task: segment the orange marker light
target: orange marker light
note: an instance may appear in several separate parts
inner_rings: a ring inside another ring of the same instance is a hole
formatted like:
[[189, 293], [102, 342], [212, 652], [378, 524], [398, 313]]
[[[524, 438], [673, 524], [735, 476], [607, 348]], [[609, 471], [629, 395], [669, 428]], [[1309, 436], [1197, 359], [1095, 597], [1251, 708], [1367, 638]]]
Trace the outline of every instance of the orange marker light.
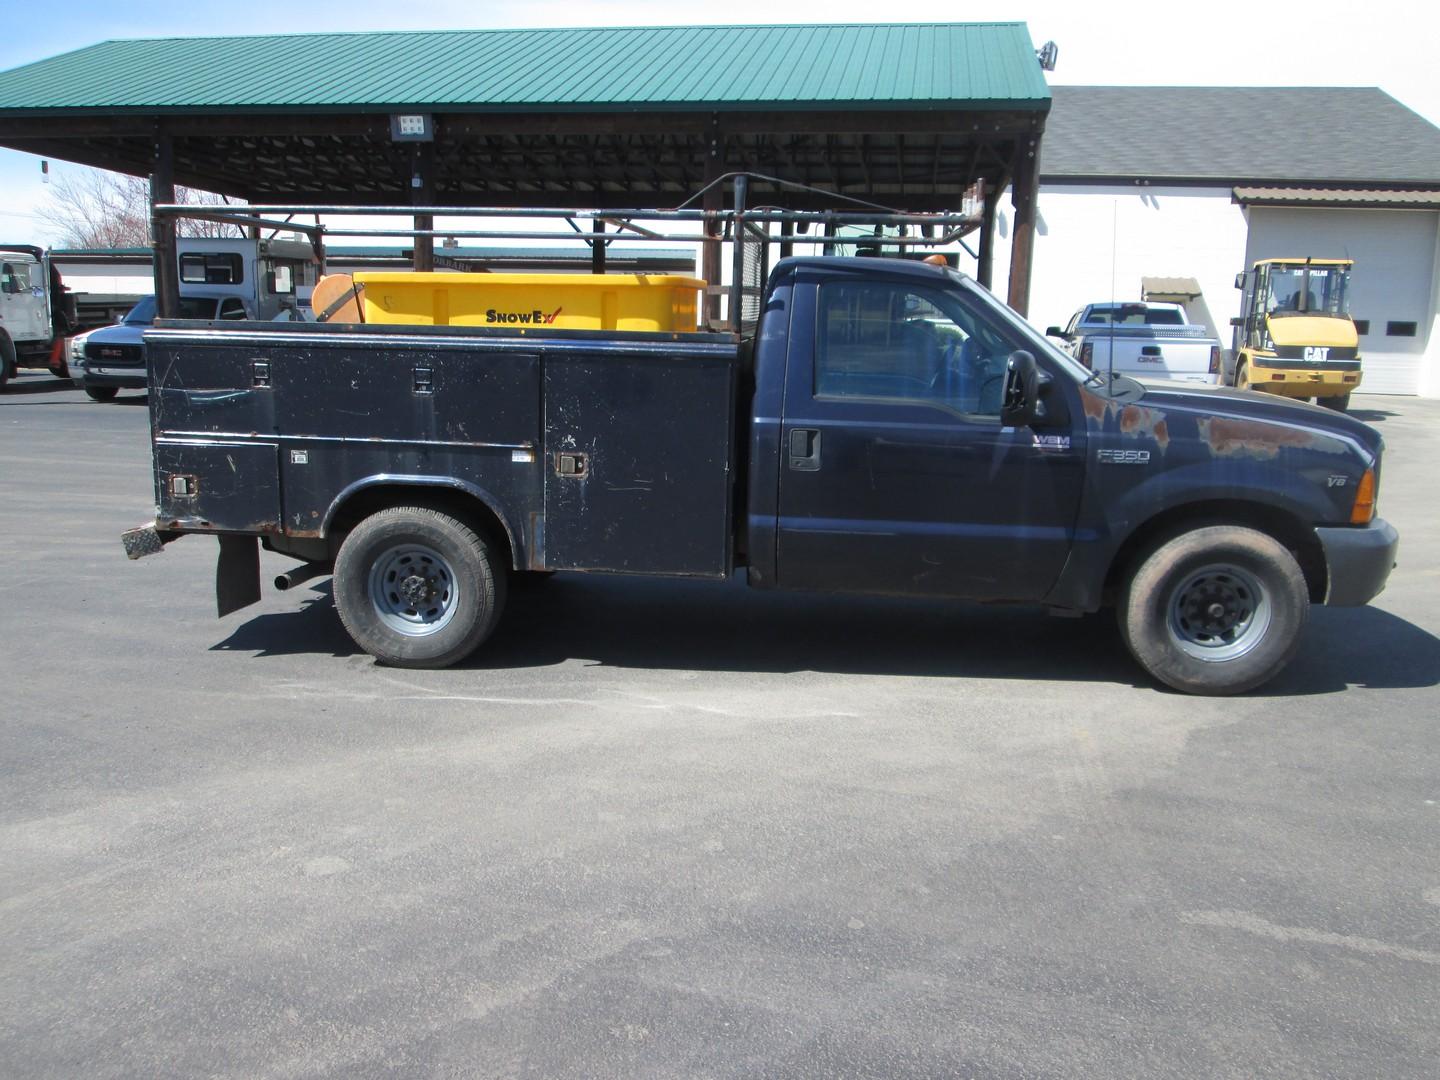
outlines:
[[1358, 486], [1350, 518], [1350, 523], [1358, 525], [1368, 524], [1374, 517], [1376, 505], [1376, 490], [1375, 473], [1373, 469], [1367, 469], [1363, 475]]

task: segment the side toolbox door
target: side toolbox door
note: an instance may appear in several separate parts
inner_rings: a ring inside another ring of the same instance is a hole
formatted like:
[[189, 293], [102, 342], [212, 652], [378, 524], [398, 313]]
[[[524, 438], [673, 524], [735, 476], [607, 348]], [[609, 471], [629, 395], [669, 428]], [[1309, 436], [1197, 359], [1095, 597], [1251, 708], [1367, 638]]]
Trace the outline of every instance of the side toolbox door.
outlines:
[[275, 426], [272, 366], [261, 350], [229, 343], [215, 344], [210, 333], [154, 329], [145, 335], [154, 439], [154, 473], [158, 522], [199, 530], [257, 533], [281, 531], [279, 444]]
[[735, 348], [689, 344], [680, 351], [549, 351], [544, 360], [544, 566], [548, 568], [712, 577], [727, 577], [731, 564], [732, 485], [734, 450]]
[[163, 525], [177, 524], [183, 528], [252, 533], [279, 531], [280, 495], [277, 442], [235, 442], [168, 439], [161, 436], [155, 442], [155, 479], [157, 490], [157, 520]]
[[[1084, 439], [1067, 419], [1041, 431], [1002, 426], [999, 418], [1006, 360], [1024, 342], [964, 294], [904, 281], [822, 276], [818, 288], [797, 290], [781, 437], [777, 577], [781, 587], [1021, 601], [1040, 599], [1058, 577], [1071, 547], [1084, 470]], [[809, 347], [795, 328], [814, 327]]]

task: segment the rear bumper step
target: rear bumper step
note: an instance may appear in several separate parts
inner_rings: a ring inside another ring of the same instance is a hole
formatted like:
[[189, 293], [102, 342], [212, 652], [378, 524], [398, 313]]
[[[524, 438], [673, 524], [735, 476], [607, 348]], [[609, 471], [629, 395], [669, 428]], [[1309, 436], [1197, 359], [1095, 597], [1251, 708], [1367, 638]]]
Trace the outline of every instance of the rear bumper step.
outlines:
[[183, 535], [178, 532], [160, 529], [153, 523], [124, 531], [121, 538], [128, 559], [135, 560], [147, 556], [160, 553], [165, 545]]

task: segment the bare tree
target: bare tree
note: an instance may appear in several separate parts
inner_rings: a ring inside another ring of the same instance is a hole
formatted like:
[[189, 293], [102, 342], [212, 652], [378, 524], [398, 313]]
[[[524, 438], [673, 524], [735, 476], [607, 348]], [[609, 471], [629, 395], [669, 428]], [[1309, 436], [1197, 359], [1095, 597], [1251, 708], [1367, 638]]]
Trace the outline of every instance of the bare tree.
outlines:
[[[50, 204], [37, 209], [37, 216], [57, 232], [64, 245], [81, 248], [141, 247], [151, 244], [148, 182], [143, 178], [91, 169], [58, 175], [52, 184]], [[244, 235], [237, 226], [219, 223], [181, 218], [176, 225], [180, 236], [220, 237]], [[227, 201], [223, 196], [190, 188], [176, 187], [176, 202], [191, 205], [224, 206]]]

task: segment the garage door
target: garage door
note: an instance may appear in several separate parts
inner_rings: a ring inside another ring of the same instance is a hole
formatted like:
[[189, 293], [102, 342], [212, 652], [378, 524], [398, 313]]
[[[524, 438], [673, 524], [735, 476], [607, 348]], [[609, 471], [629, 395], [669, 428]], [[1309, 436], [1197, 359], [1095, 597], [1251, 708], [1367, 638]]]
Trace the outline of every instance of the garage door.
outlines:
[[1246, 266], [1261, 258], [1310, 257], [1351, 258], [1356, 261], [1351, 290], [1351, 311], [1364, 332], [1359, 340], [1365, 368], [1362, 393], [1418, 394], [1433, 311], [1438, 213], [1434, 211], [1412, 211], [1254, 207], [1250, 209]]

